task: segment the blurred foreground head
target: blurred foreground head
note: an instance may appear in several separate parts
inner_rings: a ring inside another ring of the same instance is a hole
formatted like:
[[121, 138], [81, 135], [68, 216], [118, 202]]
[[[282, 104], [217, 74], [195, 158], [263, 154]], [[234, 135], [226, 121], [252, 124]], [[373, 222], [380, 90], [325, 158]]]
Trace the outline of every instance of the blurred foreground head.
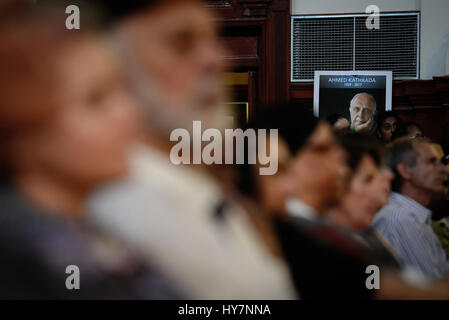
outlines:
[[65, 29], [65, 11], [32, 6], [20, 1], [13, 1], [0, 6], [0, 157], [2, 173], [11, 182], [22, 185], [46, 180], [46, 184], [68, 185], [83, 190], [125, 172], [124, 150], [128, 143], [134, 126], [132, 104], [124, 88], [122, 78], [113, 57], [96, 34], [83, 30], [72, 31]]
[[331, 125], [335, 133], [339, 136], [344, 136], [348, 133], [350, 132], [350, 123], [343, 115], [337, 114], [332, 114], [326, 117], [326, 121]]
[[279, 104], [260, 110], [249, 126], [256, 129], [278, 129], [279, 142], [278, 147], [278, 173], [271, 176], [262, 176], [256, 175], [257, 195], [267, 211], [276, 212], [284, 212], [287, 198], [296, 198], [306, 203], [320, 213], [339, 198], [343, 192], [344, 180], [347, 173], [344, 150], [337, 144], [335, 136], [330, 125], [326, 122], [319, 122], [309, 111], [298, 105], [290, 104]]
[[106, 8], [116, 17], [117, 27], [117, 37], [128, 75], [136, 94], [144, 106], [145, 125], [155, 133], [164, 137], [169, 135], [174, 128], [192, 128], [192, 120], [201, 120], [203, 127], [222, 128], [224, 124], [224, 114], [222, 76], [223, 67], [222, 58], [222, 49], [219, 44], [211, 16], [198, 0], [154, 0], [152, 1], [133, 1], [120, 4], [104, 0]]
[[350, 133], [342, 139], [342, 143], [347, 155], [347, 162], [350, 169], [349, 179], [347, 180], [346, 189], [338, 204], [330, 212], [330, 216], [338, 223], [352, 230], [359, 231], [367, 229], [371, 224], [374, 214], [387, 202], [390, 191], [393, 174], [388, 168], [383, 167], [383, 160], [381, 152], [381, 146], [374, 137], [354, 133]]

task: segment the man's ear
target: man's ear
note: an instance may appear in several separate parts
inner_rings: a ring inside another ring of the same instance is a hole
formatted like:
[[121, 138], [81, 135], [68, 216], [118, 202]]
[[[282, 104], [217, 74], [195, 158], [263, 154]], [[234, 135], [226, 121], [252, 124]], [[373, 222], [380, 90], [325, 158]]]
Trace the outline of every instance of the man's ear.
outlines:
[[399, 163], [396, 167], [397, 170], [401, 177], [406, 180], [411, 180], [412, 175], [412, 171], [411, 167], [404, 163]]

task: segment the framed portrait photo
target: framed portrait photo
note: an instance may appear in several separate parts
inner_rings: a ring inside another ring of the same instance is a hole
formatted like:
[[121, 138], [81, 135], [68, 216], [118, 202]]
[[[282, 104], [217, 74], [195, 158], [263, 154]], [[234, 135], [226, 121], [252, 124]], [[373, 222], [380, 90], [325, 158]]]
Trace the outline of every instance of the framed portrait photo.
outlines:
[[[392, 71], [315, 71], [314, 82], [314, 98], [313, 103], [315, 116], [321, 118], [325, 118], [332, 115], [340, 115], [351, 121], [351, 115], [350, 108], [358, 108], [358, 105], [363, 105], [363, 101], [368, 101], [370, 106], [373, 106], [371, 117], [374, 117], [376, 113], [384, 111], [391, 111], [392, 107]], [[370, 110], [360, 110], [363, 111], [369, 113]]]

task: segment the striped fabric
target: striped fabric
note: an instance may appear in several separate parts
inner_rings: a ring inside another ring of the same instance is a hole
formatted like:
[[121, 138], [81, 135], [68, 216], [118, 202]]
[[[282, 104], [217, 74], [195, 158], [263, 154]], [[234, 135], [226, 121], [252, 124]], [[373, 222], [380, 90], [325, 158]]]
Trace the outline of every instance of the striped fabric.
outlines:
[[427, 277], [434, 280], [441, 279], [449, 276], [449, 264], [447, 260], [446, 255], [439, 241], [432, 228], [431, 221], [431, 211], [412, 199], [397, 193], [392, 192], [388, 202], [375, 216], [373, 222], [373, 226], [393, 247], [400, 262], [403, 266], [412, 267], [419, 270]]

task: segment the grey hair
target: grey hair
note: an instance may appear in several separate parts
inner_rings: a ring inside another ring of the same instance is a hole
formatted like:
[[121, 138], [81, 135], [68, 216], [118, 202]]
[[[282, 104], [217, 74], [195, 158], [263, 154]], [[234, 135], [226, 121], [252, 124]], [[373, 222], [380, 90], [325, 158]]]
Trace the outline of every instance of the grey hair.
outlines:
[[361, 95], [365, 95], [369, 97], [374, 103], [374, 113], [376, 113], [377, 109], [377, 103], [375, 99], [371, 94], [364, 92], [360, 93], [358, 93], [351, 99], [350, 104], [350, 108], [352, 107], [355, 102]]
[[392, 170], [395, 175], [394, 179], [392, 183], [392, 190], [398, 192], [402, 185], [402, 178], [397, 169], [397, 167], [400, 163], [404, 163], [411, 167], [415, 167], [418, 157], [418, 153], [414, 147], [414, 144], [419, 143], [430, 143], [430, 140], [423, 138], [414, 138], [402, 137], [397, 139], [387, 146], [385, 153], [385, 161], [387, 166]]

